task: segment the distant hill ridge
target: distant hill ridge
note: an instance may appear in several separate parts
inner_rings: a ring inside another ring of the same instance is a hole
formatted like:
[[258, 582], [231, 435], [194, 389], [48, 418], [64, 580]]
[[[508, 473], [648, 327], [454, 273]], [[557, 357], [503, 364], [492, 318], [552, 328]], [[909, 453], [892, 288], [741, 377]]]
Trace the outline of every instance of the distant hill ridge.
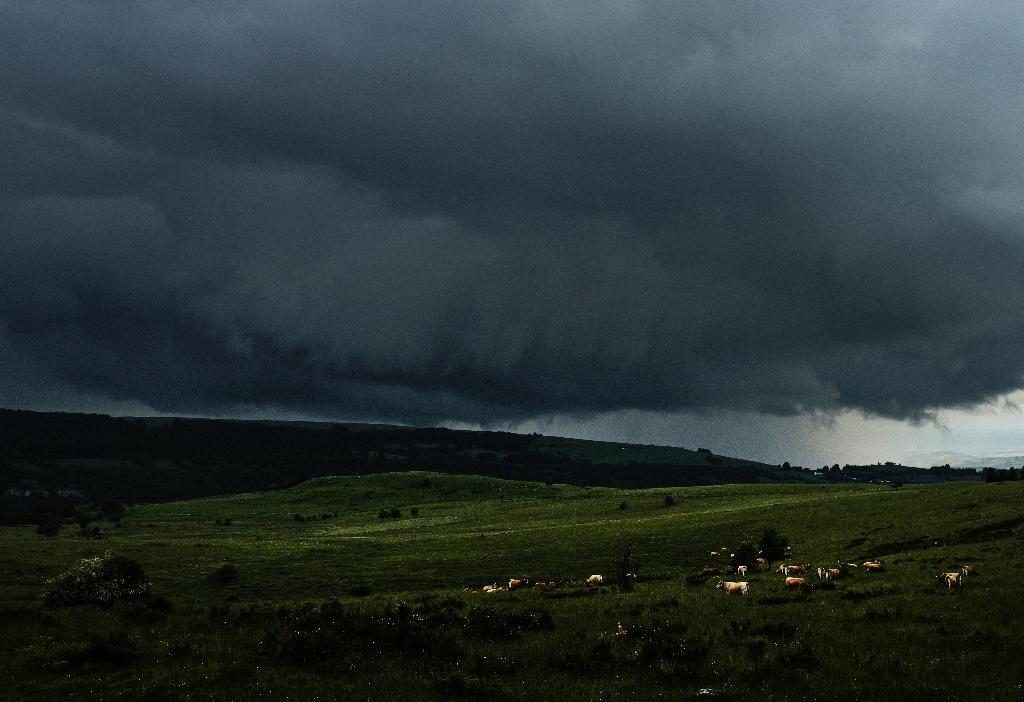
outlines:
[[[182, 418], [113, 417], [97, 414], [40, 412], [0, 409], [0, 513], [5, 521], [23, 520], [25, 511], [38, 512], [40, 500], [153, 502], [286, 487], [314, 477], [422, 470], [574, 485], [637, 488], [735, 483], [836, 481], [845, 477], [717, 455], [709, 450], [597, 441], [495, 431], [474, 431], [356, 423]], [[922, 479], [941, 479], [918, 469], [904, 469], [899, 479], [910, 482], [920, 470]]]
[[92, 499], [117, 499], [133, 502], [159, 501], [289, 486], [317, 476], [377, 473], [415, 469], [582, 485], [636, 487], [758, 482], [787, 480], [774, 466], [718, 455], [706, 450], [593, 441], [495, 431], [474, 431], [364, 424], [180, 418], [112, 417], [108, 415], [0, 410], [0, 490], [8, 496], [62, 491]]

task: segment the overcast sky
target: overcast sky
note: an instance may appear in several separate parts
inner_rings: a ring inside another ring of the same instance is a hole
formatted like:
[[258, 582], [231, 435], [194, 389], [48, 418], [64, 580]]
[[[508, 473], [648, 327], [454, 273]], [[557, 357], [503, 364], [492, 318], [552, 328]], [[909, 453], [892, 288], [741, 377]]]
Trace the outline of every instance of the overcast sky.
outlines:
[[1017, 450], [1024, 369], [1024, 17], [1017, 3], [627, 2], [203, 2], [0, 0], [0, 405], [26, 408], [230, 416], [314, 417], [511, 428], [695, 446], [776, 462], [883, 460], [939, 451]]

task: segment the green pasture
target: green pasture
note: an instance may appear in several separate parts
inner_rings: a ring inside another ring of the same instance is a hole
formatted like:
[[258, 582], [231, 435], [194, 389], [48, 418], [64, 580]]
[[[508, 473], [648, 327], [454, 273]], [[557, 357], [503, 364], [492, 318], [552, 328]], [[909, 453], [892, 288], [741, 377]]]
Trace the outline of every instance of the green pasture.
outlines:
[[[0, 684], [0, 699], [408, 699], [741, 699], [753, 692], [774, 699], [1024, 700], [1024, 654], [1018, 630], [1024, 618], [1024, 590], [1016, 576], [1024, 559], [1024, 484], [953, 483], [899, 488], [869, 485], [732, 485], [631, 491], [543, 484], [417, 472], [316, 479], [291, 489], [131, 507], [119, 527], [103, 523], [106, 539], [79, 539], [75, 526], [48, 540], [25, 526], [0, 529]], [[755, 540], [769, 526], [789, 537], [794, 562], [824, 565], [881, 558], [887, 572], [872, 575], [852, 567], [850, 577], [805, 595], [783, 592], [780, 574], [752, 573], [750, 596], [729, 596], [694, 577], [706, 565], [725, 568], [709, 551]], [[45, 582], [83, 558], [107, 551], [139, 560], [161, 602], [52, 609], [38, 603]], [[521, 577], [542, 580], [581, 580], [594, 573], [609, 574], [616, 549], [625, 539], [639, 558], [639, 580], [631, 592], [571, 585], [552, 591], [480, 592], [481, 585]], [[957, 591], [935, 585], [934, 576], [965, 562], [980, 572]], [[207, 577], [225, 562], [237, 566], [238, 581], [218, 585]], [[402, 517], [378, 517], [395, 508]]]

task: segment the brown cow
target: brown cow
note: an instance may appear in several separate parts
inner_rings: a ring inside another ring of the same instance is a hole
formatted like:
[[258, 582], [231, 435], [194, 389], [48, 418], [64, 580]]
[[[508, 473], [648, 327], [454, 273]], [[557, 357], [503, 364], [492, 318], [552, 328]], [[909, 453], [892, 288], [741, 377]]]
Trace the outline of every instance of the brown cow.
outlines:
[[740, 582], [724, 581], [719, 581], [716, 586], [716, 589], [722, 589], [724, 592], [745, 595], [749, 593], [749, 584], [745, 581]]
[[599, 574], [593, 574], [589, 576], [585, 582], [586, 585], [599, 585], [603, 583], [603, 576]]
[[883, 572], [884, 569], [880, 561], [868, 561], [863, 563], [863, 567], [865, 568], [867, 572]]
[[843, 571], [839, 568], [827, 568], [825, 574], [825, 579], [828, 580], [839, 578], [843, 576]]
[[798, 574], [806, 574], [809, 566], [792, 564], [793, 565], [786, 565], [784, 564], [779, 567], [778, 572], [788, 575], [795, 573]]
[[962, 586], [962, 572], [945, 572], [938, 575], [935, 579], [939, 582], [945, 583], [950, 590], [953, 586], [960, 587]]
[[739, 565], [736, 570], [736, 574], [740, 576], [747, 576], [748, 567], [745, 565]]
[[964, 576], [972, 576], [977, 575], [977, 571], [973, 566], [964, 564], [960, 566], [962, 572]]
[[515, 578], [511, 578], [508, 583], [508, 587], [509, 591], [524, 588], [529, 587], [529, 583], [528, 579], [522, 578], [523, 579]]
[[810, 584], [805, 577], [786, 577], [785, 582], [785, 589], [790, 590], [798, 590], [802, 592], [811, 588]]

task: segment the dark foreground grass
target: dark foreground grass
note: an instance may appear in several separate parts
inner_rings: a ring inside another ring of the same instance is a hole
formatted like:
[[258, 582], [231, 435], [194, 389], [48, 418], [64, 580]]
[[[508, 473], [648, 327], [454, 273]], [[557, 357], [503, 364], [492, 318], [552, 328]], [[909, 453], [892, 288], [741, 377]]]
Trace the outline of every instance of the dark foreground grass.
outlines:
[[[771, 700], [1024, 700], [1024, 653], [1019, 632], [1024, 616], [1024, 589], [1013, 576], [1024, 558], [1024, 491], [1019, 484], [954, 484], [896, 490], [863, 486], [724, 486], [672, 490], [676, 505], [665, 507], [666, 490], [628, 491], [577, 488], [416, 473], [321, 480], [279, 492], [135, 507], [106, 541], [38, 537], [30, 528], [0, 530], [0, 648], [0, 700], [117, 699], [129, 700], [354, 699], [746, 699], [752, 694]], [[852, 576], [806, 594], [784, 592], [778, 574], [753, 574], [749, 597], [731, 596], [714, 589], [715, 579], [688, 578], [713, 561], [709, 551], [755, 538], [768, 525], [790, 536], [795, 561], [822, 565], [881, 557], [887, 572], [872, 575], [851, 567]], [[84, 557], [107, 551], [137, 559], [153, 580], [153, 598], [113, 606], [43, 607], [37, 599], [45, 581]], [[554, 590], [481, 593], [480, 585], [515, 577], [578, 581], [594, 572], [607, 574], [617, 541], [631, 538], [641, 559], [640, 580], [631, 592], [572, 583]], [[934, 574], [968, 562], [980, 571], [960, 591], [935, 585]], [[399, 509], [403, 517], [379, 519], [380, 510]], [[299, 522], [293, 514], [332, 516]], [[217, 576], [231, 563], [233, 577]]]

